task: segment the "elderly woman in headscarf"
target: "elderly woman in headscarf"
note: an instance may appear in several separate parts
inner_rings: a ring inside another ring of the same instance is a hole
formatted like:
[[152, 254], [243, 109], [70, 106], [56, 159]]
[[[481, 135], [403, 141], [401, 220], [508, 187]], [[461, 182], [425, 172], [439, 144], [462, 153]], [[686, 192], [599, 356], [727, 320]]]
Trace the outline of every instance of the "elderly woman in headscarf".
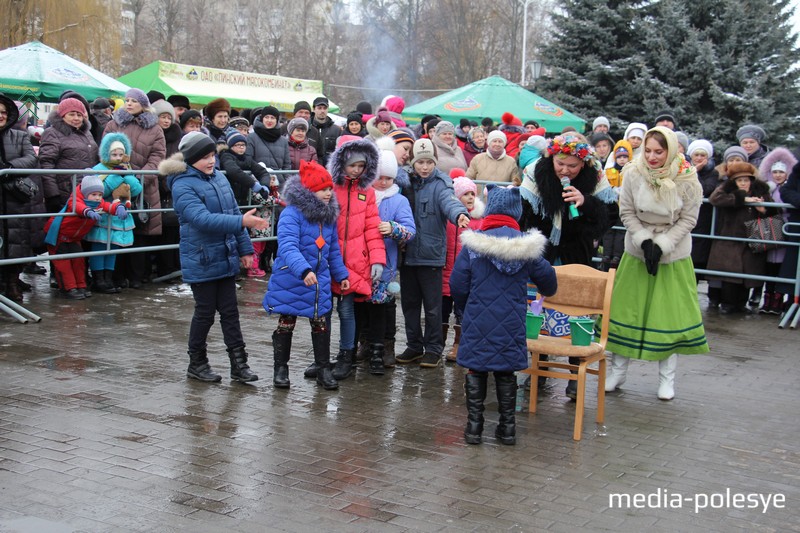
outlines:
[[474, 127], [476, 128], [471, 128], [467, 135], [462, 151], [468, 167], [471, 163], [472, 159], [481, 153], [485, 152], [487, 147], [487, 135], [485, 131], [482, 127]]
[[436, 168], [446, 175], [449, 175], [451, 170], [455, 168], [460, 168], [466, 172], [468, 166], [462, 150], [458, 145], [455, 135], [455, 127], [450, 121], [440, 121], [436, 126], [433, 135], [431, 139], [436, 148], [438, 155], [438, 162]]
[[506, 149], [507, 139], [503, 132], [496, 130], [488, 135], [486, 152], [476, 155], [472, 160], [465, 175], [474, 180], [504, 182], [520, 185], [520, 172], [515, 159], [507, 155]]
[[630, 358], [659, 362], [658, 399], [671, 400], [674, 396], [674, 383], [678, 354], [701, 354], [709, 351], [699, 306], [691, 252], [691, 230], [696, 224], [703, 194], [696, 170], [679, 152], [677, 136], [669, 129], [659, 126], [651, 129], [644, 136], [642, 150], [623, 170], [623, 182], [620, 200], [620, 217], [627, 230], [624, 253], [616, 274], [607, 349], [612, 352], [612, 368], [605, 385], [606, 391], [613, 391], [625, 382]]

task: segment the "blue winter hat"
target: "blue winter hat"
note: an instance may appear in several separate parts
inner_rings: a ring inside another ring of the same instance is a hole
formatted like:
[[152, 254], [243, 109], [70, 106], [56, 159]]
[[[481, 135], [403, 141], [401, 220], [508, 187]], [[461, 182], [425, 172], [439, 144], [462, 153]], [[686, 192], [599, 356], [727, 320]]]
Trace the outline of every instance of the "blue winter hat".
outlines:
[[492, 215], [505, 215], [517, 220], [521, 219], [522, 213], [522, 209], [521, 198], [519, 188], [516, 187], [506, 188], [491, 184], [487, 185], [488, 198], [485, 210], [485, 216]]
[[236, 144], [241, 142], [246, 144], [247, 140], [246, 137], [237, 130], [233, 130], [227, 134], [226, 139], [226, 143], [229, 148], [231, 148]]

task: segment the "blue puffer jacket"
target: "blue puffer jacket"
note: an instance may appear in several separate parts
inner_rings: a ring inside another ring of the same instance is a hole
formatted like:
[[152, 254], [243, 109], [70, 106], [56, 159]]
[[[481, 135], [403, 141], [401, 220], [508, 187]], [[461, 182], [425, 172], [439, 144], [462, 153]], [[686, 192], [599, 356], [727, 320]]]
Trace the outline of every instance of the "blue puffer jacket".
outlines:
[[[340, 251], [336, 222], [339, 210], [335, 194], [329, 204], [324, 204], [314, 193], [302, 186], [299, 176], [293, 176], [287, 180], [284, 190], [284, 198], [288, 205], [282, 213], [278, 223], [278, 253], [273, 265], [273, 272], [268, 283], [268, 289], [263, 299], [263, 307], [270, 313], [317, 318], [324, 316], [332, 310], [331, 277], [338, 282], [348, 278], [348, 271], [344, 264]], [[306, 287], [303, 280], [311, 270], [316, 274], [318, 284]], [[325, 240], [321, 249], [316, 243], [320, 236]]]
[[557, 287], [555, 271], [542, 255], [548, 241], [537, 229], [526, 233], [507, 227], [499, 227], [484, 231], [465, 231], [461, 236], [463, 248], [456, 261], [450, 280], [451, 294], [456, 305], [463, 310], [462, 334], [457, 357], [458, 365], [476, 371], [515, 371], [529, 368], [526, 342], [526, 285], [529, 280], [537, 284], [539, 293], [548, 296], [555, 294]]
[[413, 239], [416, 233], [416, 228], [410, 206], [407, 198], [399, 193], [399, 187], [394, 185], [388, 189], [378, 205], [380, 219], [384, 222], [394, 222], [403, 229], [395, 227], [392, 236], [384, 238], [384, 243], [386, 251], [386, 263], [381, 280], [387, 283], [393, 281], [398, 269], [399, 242], [406, 243]]
[[242, 216], [226, 177], [216, 169], [211, 176], [185, 164], [182, 153], [178, 152], [159, 165], [160, 174], [167, 176], [167, 185], [172, 190], [173, 205], [179, 219], [180, 229], [180, 262], [184, 281], [188, 283], [200, 283], [235, 276], [240, 270], [239, 257], [253, 254], [254, 250], [246, 229], [242, 225]]
[[456, 225], [460, 214], [468, 215], [466, 208], [455, 196], [451, 178], [436, 169], [432, 175], [424, 179], [420, 178], [414, 172], [410, 173], [410, 187], [403, 187], [403, 193], [409, 200], [414, 217], [417, 233], [415, 239], [408, 243], [405, 254], [404, 263], [409, 266], [421, 266], [444, 267], [446, 258], [446, 228], [448, 220]]

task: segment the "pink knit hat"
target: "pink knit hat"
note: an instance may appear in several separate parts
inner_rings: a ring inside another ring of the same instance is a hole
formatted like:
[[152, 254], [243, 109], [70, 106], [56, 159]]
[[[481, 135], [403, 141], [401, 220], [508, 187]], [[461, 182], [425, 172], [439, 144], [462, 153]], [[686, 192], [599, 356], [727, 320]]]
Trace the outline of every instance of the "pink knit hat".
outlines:
[[460, 199], [462, 196], [468, 192], [472, 192], [477, 196], [477, 185], [472, 179], [465, 177], [458, 177], [453, 180], [454, 191], [456, 198]]
[[66, 98], [59, 103], [57, 110], [59, 116], [63, 118], [66, 114], [73, 111], [77, 112], [81, 114], [85, 117], [87, 116], [87, 112], [82, 102], [77, 99], [73, 98]]

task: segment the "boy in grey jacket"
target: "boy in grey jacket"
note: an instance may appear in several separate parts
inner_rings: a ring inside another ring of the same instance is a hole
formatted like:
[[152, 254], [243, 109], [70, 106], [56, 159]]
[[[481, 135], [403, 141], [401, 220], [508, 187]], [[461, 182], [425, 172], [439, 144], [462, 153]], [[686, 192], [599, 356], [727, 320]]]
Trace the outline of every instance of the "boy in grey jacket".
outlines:
[[[437, 159], [435, 147], [429, 139], [419, 139], [413, 144], [410, 179], [411, 184], [402, 191], [409, 200], [417, 229], [417, 237], [407, 244], [401, 268], [401, 301], [405, 322], [407, 341], [407, 349], [396, 358], [397, 364], [408, 364], [419, 360], [422, 368], [437, 368], [441, 363], [443, 349], [442, 322], [442, 272], [446, 257], [446, 228], [448, 220], [459, 227], [469, 227], [469, 218], [466, 208], [455, 196], [451, 179], [436, 169]], [[419, 311], [424, 307], [425, 314], [425, 330], [423, 335]]]

